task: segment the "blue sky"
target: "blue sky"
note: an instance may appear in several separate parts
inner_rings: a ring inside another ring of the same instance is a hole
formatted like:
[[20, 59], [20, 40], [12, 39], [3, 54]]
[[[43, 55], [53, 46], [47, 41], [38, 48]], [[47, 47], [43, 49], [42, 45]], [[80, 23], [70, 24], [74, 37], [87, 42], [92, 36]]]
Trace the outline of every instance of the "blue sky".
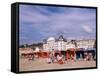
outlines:
[[67, 39], [74, 39], [89, 38], [93, 39], [95, 38], [96, 26], [96, 20], [95, 22], [96, 16], [96, 10], [92, 8], [93, 9], [88, 8], [84, 8], [62, 7], [45, 6], [29, 5], [20, 5], [19, 12], [19, 32], [20, 30], [19, 35], [20, 45], [23, 44], [28, 44], [40, 42], [44, 39], [47, 39], [49, 37], [53, 37], [58, 38], [61, 34]]

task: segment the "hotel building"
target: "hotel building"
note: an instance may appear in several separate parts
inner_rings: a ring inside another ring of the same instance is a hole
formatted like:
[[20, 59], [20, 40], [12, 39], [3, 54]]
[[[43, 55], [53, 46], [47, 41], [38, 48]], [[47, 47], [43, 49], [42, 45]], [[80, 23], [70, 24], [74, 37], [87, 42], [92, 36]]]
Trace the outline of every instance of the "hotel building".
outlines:
[[74, 40], [69, 40], [65, 39], [61, 34], [58, 39], [53, 38], [55, 37], [50, 37], [46, 40], [44, 41], [43, 46], [43, 50], [46, 51], [50, 51], [55, 50], [59, 51], [63, 50], [64, 51], [71, 48], [85, 48], [83, 49], [93, 48], [95, 43], [95, 39], [88, 39]]

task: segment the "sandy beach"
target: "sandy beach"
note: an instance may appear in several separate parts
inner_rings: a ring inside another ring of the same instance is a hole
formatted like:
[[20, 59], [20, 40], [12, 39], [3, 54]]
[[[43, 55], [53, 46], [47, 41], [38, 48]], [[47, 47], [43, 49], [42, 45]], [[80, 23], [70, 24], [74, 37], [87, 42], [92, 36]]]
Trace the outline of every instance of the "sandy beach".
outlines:
[[75, 61], [69, 60], [67, 61], [63, 64], [54, 63], [48, 64], [46, 63], [46, 59], [45, 58], [43, 59], [44, 58], [36, 59], [33, 61], [29, 61], [28, 59], [20, 58], [19, 61], [19, 71], [29, 71], [40, 70], [44, 70], [57, 69], [65, 69], [78, 68], [92, 67], [96, 67], [96, 61], [89, 61], [79, 60]]

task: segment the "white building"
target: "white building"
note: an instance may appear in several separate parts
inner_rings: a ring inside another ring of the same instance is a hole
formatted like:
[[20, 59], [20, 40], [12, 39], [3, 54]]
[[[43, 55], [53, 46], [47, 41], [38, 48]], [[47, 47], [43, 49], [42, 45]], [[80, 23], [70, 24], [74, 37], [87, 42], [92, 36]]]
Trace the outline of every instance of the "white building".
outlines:
[[71, 48], [75, 48], [75, 45], [70, 41], [72, 40], [66, 42], [66, 50]]
[[51, 50], [56, 48], [54, 47], [55, 45], [55, 38], [51, 37], [47, 39], [46, 43], [43, 44], [43, 49], [46, 51], [53, 51]]
[[86, 40], [78, 40], [77, 43], [77, 48], [85, 48], [85, 49], [89, 48], [93, 48], [95, 43], [95, 40], [93, 39], [86, 39], [88, 40], [84, 39]]
[[[85, 48], [85, 49], [89, 48], [93, 48], [95, 41], [95, 39], [89, 39], [85, 40], [87, 39], [83, 40], [67, 40], [64, 38], [63, 37], [61, 34], [58, 39], [53, 38], [55, 37], [50, 37], [47, 39], [43, 45], [43, 50], [46, 51], [50, 51], [54, 50], [61, 51], [62, 50], [66, 51], [67, 49], [74, 48]], [[76, 47], [75, 45], [76, 42]]]

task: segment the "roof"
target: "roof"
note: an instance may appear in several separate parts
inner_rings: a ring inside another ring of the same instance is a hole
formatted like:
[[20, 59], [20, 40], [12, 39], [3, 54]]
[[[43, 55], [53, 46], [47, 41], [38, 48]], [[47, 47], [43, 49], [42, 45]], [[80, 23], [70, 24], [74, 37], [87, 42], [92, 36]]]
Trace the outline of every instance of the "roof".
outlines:
[[59, 41], [68, 41], [62, 36], [64, 35], [60, 35], [58, 39], [56, 40]]
[[54, 37], [50, 37], [46, 40], [49, 41], [55, 41], [55, 38]]

